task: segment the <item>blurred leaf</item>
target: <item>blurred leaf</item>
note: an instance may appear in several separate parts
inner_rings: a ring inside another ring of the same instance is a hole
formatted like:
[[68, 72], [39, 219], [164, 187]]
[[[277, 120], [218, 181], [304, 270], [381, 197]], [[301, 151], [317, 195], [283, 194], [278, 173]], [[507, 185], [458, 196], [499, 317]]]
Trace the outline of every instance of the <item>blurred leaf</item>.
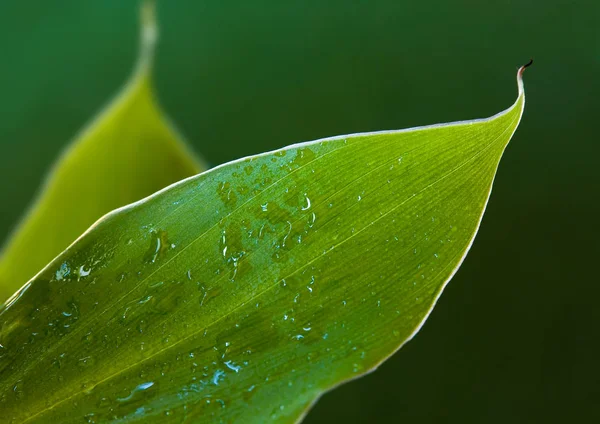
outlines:
[[4, 416], [17, 422], [132, 422], [295, 422], [324, 391], [373, 369], [415, 335], [470, 248], [482, 218], [500, 158], [518, 124], [524, 108], [521, 69], [518, 75], [519, 97], [512, 107], [492, 118], [397, 131], [349, 135], [310, 142], [235, 161], [181, 182], [142, 201], [107, 215], [17, 293], [0, 312], [0, 401]]
[[172, 183], [205, 169], [180, 140], [159, 110], [152, 91], [151, 76], [151, 64], [157, 35], [151, 4], [146, 4], [142, 29], [141, 52], [137, 70], [123, 91], [112, 103], [75, 141], [59, 160], [34, 206], [7, 244], [0, 260], [0, 302], [5, 300], [25, 283], [46, 264], [61, 252], [95, 221], [107, 212], [138, 200]]

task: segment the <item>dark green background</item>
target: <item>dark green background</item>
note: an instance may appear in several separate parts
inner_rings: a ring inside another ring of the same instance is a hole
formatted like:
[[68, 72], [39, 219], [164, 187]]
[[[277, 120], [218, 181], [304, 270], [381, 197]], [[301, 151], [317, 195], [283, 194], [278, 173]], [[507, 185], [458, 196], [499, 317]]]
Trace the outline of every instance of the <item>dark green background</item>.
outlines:
[[[156, 66], [157, 89], [164, 108], [198, 151], [214, 164], [298, 142], [338, 134], [405, 127], [489, 116], [510, 105], [516, 96], [515, 71], [532, 56], [536, 63], [526, 74], [527, 105], [523, 121], [501, 163], [491, 201], [473, 249], [418, 337], [376, 371], [325, 396], [308, 416], [307, 422], [490, 423], [600, 423], [599, 323], [600, 279], [598, 275], [599, 172], [598, 100], [600, 92], [600, 2], [594, 0], [412, 1], [160, 1], [159, 6], [162, 35]], [[134, 62], [137, 44], [136, 1], [1, 0], [0, 13], [0, 240], [5, 238], [31, 200], [46, 171], [66, 143], [123, 84]], [[65, 199], [65, 208], [78, 203], [79, 199]]]

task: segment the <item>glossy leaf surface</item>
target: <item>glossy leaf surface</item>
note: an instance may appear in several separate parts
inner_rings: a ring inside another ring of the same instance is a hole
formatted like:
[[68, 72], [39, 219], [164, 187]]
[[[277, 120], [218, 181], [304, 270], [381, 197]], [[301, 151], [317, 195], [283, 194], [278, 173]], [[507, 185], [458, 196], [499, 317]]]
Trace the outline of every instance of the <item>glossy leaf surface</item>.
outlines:
[[6, 245], [0, 258], [0, 302], [4, 301], [61, 252], [101, 216], [117, 208], [141, 199], [181, 179], [196, 174], [205, 168], [188, 150], [163, 116], [156, 103], [151, 85], [151, 65], [156, 35], [156, 31], [151, 8], [147, 5], [142, 33], [141, 53], [137, 70], [121, 94], [75, 140], [56, 165], [37, 201], [26, 218]]
[[473, 242], [487, 202], [499, 160], [519, 122], [523, 110], [522, 69], [518, 73], [519, 97], [512, 107], [492, 118], [397, 131], [351, 135], [309, 142], [229, 163], [178, 183], [138, 203], [108, 214], [24, 287], [0, 312], [0, 407], [5, 417], [16, 422], [182, 422], [296, 422], [324, 391], [373, 369], [416, 334]]

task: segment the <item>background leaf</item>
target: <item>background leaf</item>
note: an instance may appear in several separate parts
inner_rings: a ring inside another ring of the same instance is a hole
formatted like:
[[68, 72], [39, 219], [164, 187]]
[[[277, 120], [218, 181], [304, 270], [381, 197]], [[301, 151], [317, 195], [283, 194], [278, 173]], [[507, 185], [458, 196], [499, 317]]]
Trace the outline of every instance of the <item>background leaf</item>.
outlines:
[[151, 78], [151, 67], [157, 34], [152, 4], [145, 3], [140, 58], [136, 71], [122, 93], [77, 138], [59, 160], [31, 211], [4, 248], [0, 261], [0, 302], [5, 300], [51, 260], [61, 252], [95, 221], [107, 212], [145, 197], [170, 184], [206, 169], [180, 140], [157, 106], [152, 89]]
[[50, 421], [77, 422], [81, 420], [164, 421], [199, 420], [203, 421], [290, 422], [298, 419], [323, 391], [374, 368], [416, 333], [468, 251], [480, 223], [500, 157], [519, 122], [524, 104], [520, 69], [518, 76], [519, 96], [513, 107], [489, 119], [405, 130], [336, 137], [298, 145], [233, 162], [181, 182], [141, 202], [106, 216], [18, 293], [1, 312], [0, 388], [6, 416], [22, 422]]

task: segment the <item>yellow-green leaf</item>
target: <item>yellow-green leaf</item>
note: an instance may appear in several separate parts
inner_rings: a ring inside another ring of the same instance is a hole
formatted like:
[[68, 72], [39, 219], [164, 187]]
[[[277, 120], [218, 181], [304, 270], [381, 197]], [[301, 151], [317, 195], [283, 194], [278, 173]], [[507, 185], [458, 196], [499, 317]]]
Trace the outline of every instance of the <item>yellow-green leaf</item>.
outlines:
[[0, 258], [0, 302], [5, 300], [51, 260], [60, 253], [94, 222], [107, 212], [138, 200], [172, 183], [206, 169], [181, 141], [158, 107], [152, 88], [151, 77], [151, 65], [157, 34], [152, 7], [148, 2], [143, 10], [143, 19], [140, 56], [136, 71], [122, 92], [76, 139], [58, 161], [33, 207], [6, 245]]
[[513, 106], [492, 118], [394, 131], [349, 135], [304, 143], [231, 162], [175, 184], [142, 201], [107, 215], [10, 299], [0, 313], [0, 408], [5, 418], [19, 423], [141, 422], [264, 423], [297, 421], [323, 392], [374, 369], [416, 334], [469, 250], [482, 219], [499, 161], [521, 118], [525, 101], [520, 69], [518, 75], [519, 95]]

